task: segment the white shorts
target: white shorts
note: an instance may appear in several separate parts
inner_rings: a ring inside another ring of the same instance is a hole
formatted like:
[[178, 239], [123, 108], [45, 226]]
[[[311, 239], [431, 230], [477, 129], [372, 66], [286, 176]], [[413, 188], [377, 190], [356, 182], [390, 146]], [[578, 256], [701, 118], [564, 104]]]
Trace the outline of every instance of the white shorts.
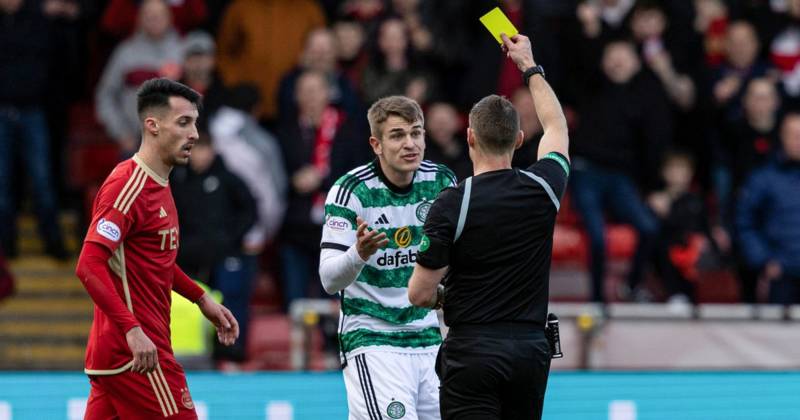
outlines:
[[348, 399], [349, 420], [403, 419], [408, 420], [440, 420], [439, 397], [439, 379], [435, 372], [436, 352], [422, 353], [398, 353], [382, 351], [361, 353], [347, 359], [347, 365], [343, 371]]

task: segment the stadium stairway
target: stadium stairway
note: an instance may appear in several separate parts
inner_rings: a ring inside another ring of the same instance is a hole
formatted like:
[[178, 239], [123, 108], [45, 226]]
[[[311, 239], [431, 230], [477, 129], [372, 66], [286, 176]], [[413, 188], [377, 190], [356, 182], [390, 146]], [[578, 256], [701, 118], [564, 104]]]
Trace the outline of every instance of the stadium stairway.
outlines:
[[[80, 282], [74, 274], [75, 259], [61, 262], [43, 255], [43, 246], [37, 234], [35, 217], [24, 215], [19, 219], [19, 257], [9, 263], [16, 282], [16, 293], [0, 302], [0, 370], [82, 370], [85, 346], [92, 319], [92, 303]], [[75, 235], [78, 217], [72, 214], [63, 214], [60, 220], [65, 237], [66, 245], [71, 255], [77, 255], [78, 239]]]

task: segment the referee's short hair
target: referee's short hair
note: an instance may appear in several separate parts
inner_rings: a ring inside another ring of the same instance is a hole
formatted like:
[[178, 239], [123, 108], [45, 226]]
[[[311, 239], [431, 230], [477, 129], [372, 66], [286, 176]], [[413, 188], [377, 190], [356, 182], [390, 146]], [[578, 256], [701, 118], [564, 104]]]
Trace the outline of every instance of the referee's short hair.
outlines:
[[519, 114], [510, 102], [506, 98], [496, 95], [488, 95], [475, 104], [469, 114], [469, 123], [476, 136], [478, 145], [485, 151], [494, 154], [504, 154], [513, 149], [520, 129]]
[[169, 98], [175, 96], [184, 98], [195, 105], [199, 110], [201, 107], [201, 95], [196, 91], [181, 83], [165, 78], [156, 78], [145, 81], [140, 87], [137, 92], [137, 109], [140, 119], [144, 120], [146, 112], [152, 108], [169, 108]]
[[413, 99], [403, 96], [391, 96], [378, 99], [369, 109], [367, 115], [371, 136], [381, 139], [383, 125], [390, 116], [397, 116], [403, 118], [406, 122], [411, 123], [419, 120], [424, 126], [424, 115], [418, 103]]

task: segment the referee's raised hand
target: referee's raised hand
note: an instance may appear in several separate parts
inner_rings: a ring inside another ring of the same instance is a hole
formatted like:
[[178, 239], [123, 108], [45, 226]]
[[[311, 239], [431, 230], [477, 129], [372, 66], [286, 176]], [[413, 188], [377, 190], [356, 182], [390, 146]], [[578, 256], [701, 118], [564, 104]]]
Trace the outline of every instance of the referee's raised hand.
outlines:
[[529, 68], [536, 66], [532, 51], [531, 41], [526, 35], [518, 34], [510, 38], [505, 34], [501, 34], [501, 38], [503, 42], [502, 48], [522, 72]]
[[362, 260], [366, 261], [379, 249], [388, 245], [389, 241], [385, 232], [379, 233], [377, 230], [369, 229], [366, 221], [359, 217], [357, 217], [357, 239], [356, 248], [358, 253]]

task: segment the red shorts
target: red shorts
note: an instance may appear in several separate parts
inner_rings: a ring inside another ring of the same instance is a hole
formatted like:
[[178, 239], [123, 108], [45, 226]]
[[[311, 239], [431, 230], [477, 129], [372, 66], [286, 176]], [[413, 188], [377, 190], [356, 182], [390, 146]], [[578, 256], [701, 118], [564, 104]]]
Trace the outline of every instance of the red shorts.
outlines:
[[168, 418], [174, 420], [198, 420], [188, 388], [184, 372], [180, 365], [172, 360], [160, 360], [158, 368], [152, 373], [144, 374], [128, 371], [119, 374], [106, 376], [90, 375], [91, 390], [87, 404], [84, 420], [110, 420], [117, 419], [124, 420]]

